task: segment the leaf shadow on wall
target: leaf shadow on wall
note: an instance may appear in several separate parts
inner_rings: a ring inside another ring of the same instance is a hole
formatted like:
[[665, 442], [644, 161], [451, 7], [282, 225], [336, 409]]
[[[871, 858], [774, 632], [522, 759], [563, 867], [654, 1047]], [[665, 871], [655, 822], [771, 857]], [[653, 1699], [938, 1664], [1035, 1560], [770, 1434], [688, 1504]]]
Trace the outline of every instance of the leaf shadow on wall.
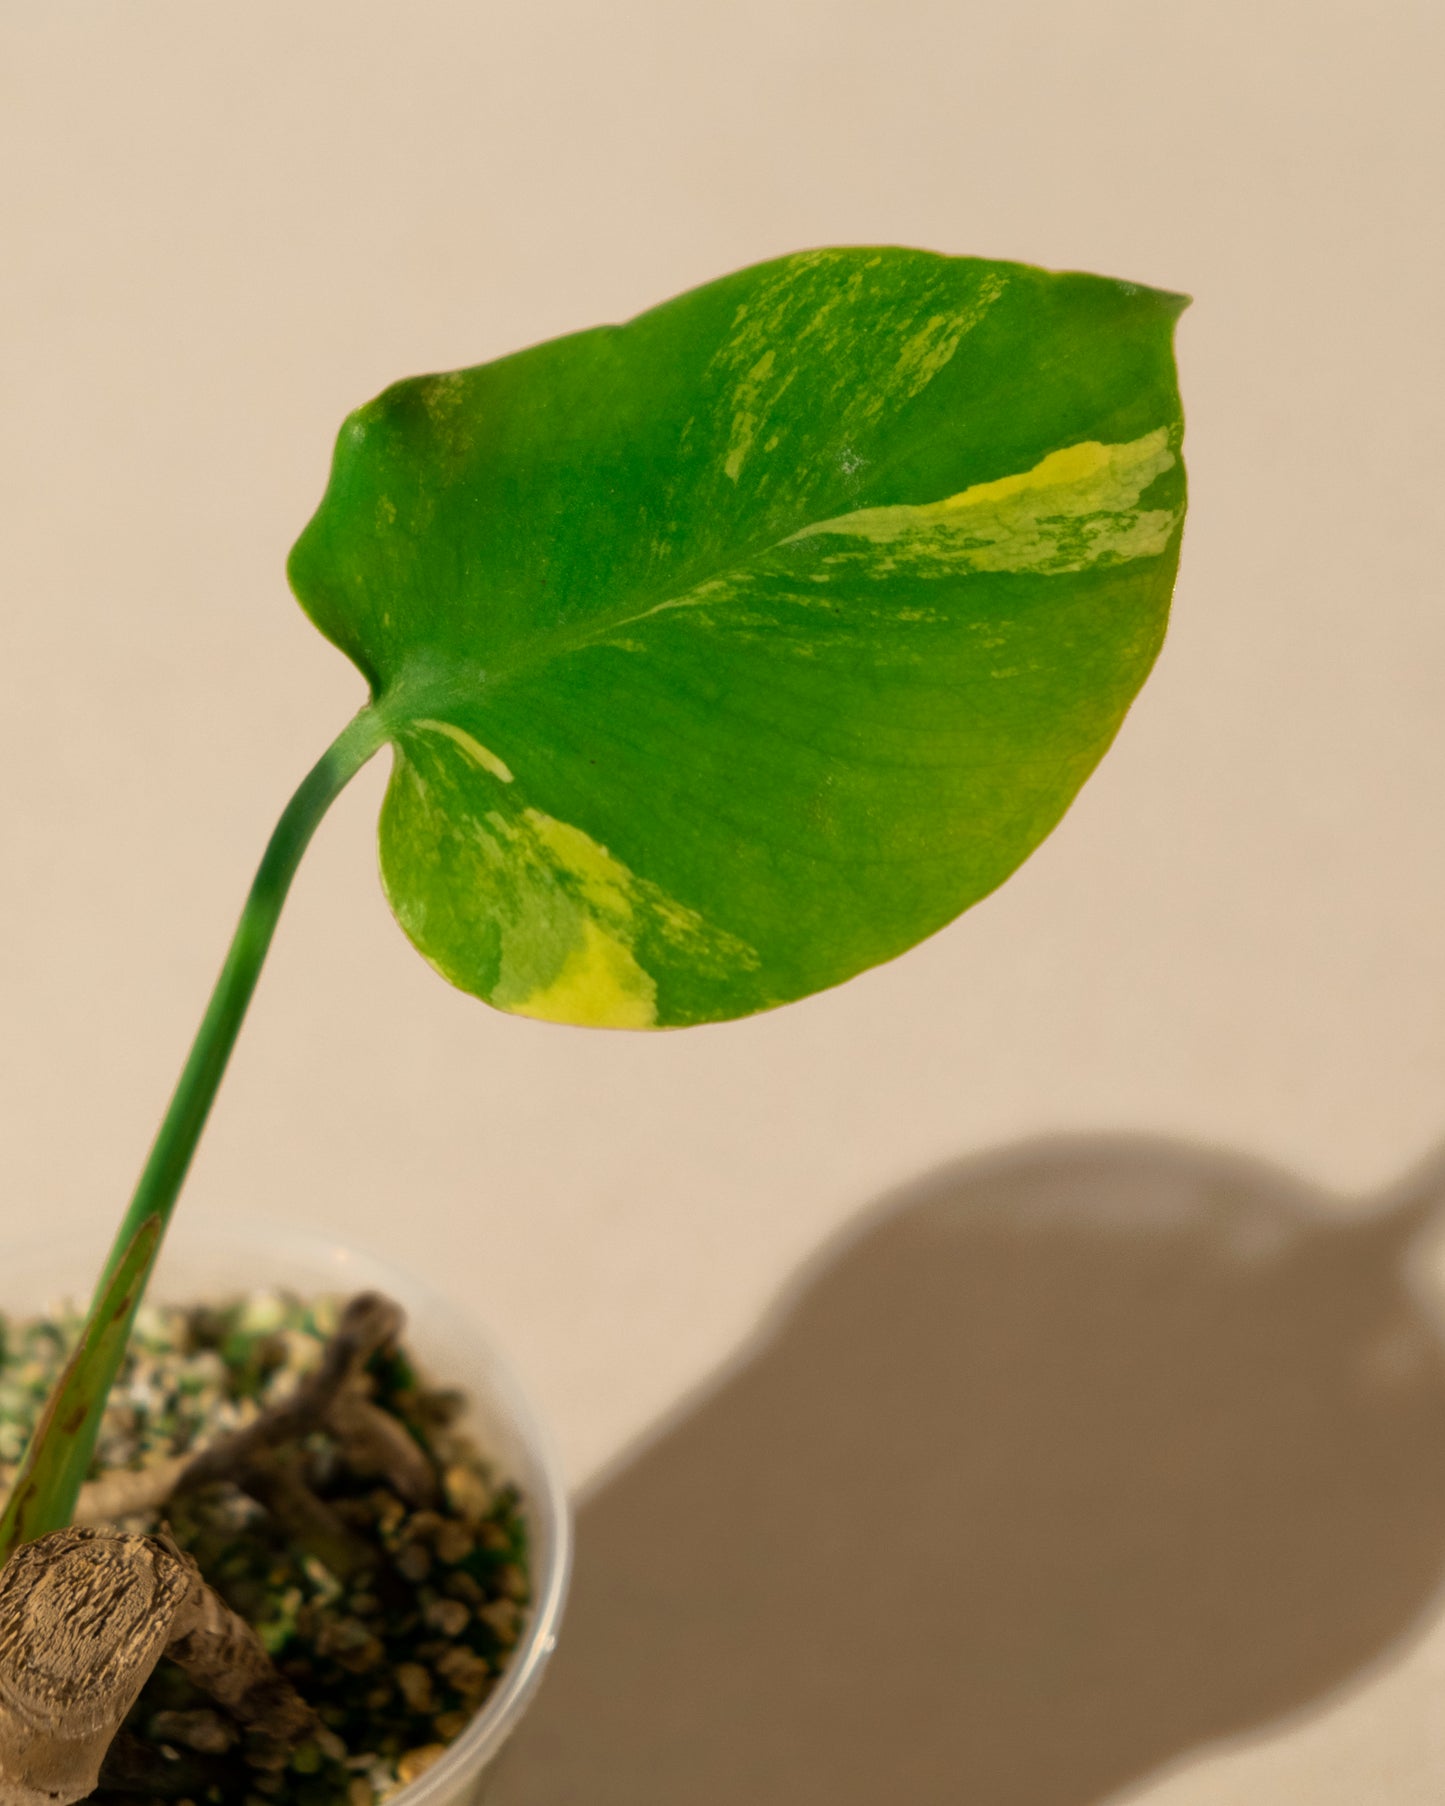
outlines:
[[1102, 1799], [1204, 1744], [1306, 1708], [1350, 1680], [1419, 1622], [1445, 1574], [1445, 1351], [1413, 1257], [1445, 1186], [1440, 1165], [1361, 1214], [1261, 1164], [1154, 1140], [1049, 1142], [948, 1169], [892, 1199], [809, 1268], [753, 1348], [711, 1389], [605, 1480], [581, 1507], [576, 1585], [555, 1666], [503, 1765], [494, 1806], [872, 1806], [891, 1798], [935, 1806], [1077, 1806]]

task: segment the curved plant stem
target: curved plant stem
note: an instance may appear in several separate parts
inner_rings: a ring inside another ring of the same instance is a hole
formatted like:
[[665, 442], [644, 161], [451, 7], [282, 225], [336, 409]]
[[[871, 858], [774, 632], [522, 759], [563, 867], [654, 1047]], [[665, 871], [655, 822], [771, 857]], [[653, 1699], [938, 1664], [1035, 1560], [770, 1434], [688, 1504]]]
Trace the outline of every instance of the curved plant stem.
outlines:
[[[237, 1038], [295, 872], [320, 820], [342, 789], [384, 743], [386, 730], [369, 705], [350, 722], [306, 777], [284, 811], [268, 843], [199, 1030], [103, 1272], [81, 1342], [56, 1389], [68, 1388], [68, 1410], [46, 1414], [27, 1449], [0, 1531], [0, 1561], [9, 1553], [8, 1545], [66, 1525], [92, 1453], [104, 1405], [164, 1233]], [[139, 1269], [118, 1301], [112, 1282], [123, 1267]]]
[[351, 721], [308, 774], [284, 810], [263, 855], [225, 961], [187, 1061], [114, 1244], [101, 1283], [102, 1287], [141, 1222], [157, 1213], [165, 1227], [186, 1174], [250, 1002], [284, 902], [302, 856], [324, 814], [341, 791], [384, 742], [385, 731], [369, 706]]

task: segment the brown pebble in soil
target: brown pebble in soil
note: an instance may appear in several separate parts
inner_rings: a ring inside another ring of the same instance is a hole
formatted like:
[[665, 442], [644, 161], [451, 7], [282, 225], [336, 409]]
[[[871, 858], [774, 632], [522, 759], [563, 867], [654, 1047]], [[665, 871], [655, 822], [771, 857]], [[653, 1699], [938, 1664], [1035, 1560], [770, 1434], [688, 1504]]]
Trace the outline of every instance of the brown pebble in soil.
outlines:
[[382, 1642], [358, 1620], [350, 1617], [342, 1617], [324, 1625], [317, 1636], [315, 1646], [318, 1654], [331, 1657], [343, 1668], [353, 1674], [367, 1673], [378, 1667], [386, 1655]]
[[455, 1422], [465, 1409], [465, 1395], [453, 1389], [411, 1390], [398, 1392], [393, 1401], [394, 1408], [405, 1418], [425, 1429], [446, 1428]]
[[438, 1559], [445, 1564], [454, 1565], [464, 1561], [475, 1549], [475, 1538], [467, 1525], [454, 1519], [443, 1523], [433, 1539], [433, 1546]]
[[460, 1695], [478, 1697], [491, 1685], [492, 1669], [485, 1659], [463, 1645], [455, 1645], [438, 1657], [435, 1662], [436, 1670]]
[[525, 1603], [529, 1597], [530, 1588], [527, 1577], [523, 1570], [515, 1563], [508, 1563], [501, 1568], [497, 1576], [497, 1582], [500, 1590], [510, 1599], [519, 1603]]
[[394, 1672], [395, 1683], [410, 1709], [420, 1715], [429, 1714], [434, 1708], [433, 1689], [433, 1679], [429, 1671], [420, 1663], [405, 1662], [398, 1665]]
[[159, 1742], [183, 1746], [204, 1754], [222, 1754], [231, 1749], [238, 1740], [238, 1733], [234, 1725], [214, 1710], [197, 1709], [188, 1711], [166, 1710], [155, 1713], [149, 1721], [149, 1734]]
[[453, 1741], [463, 1732], [470, 1721], [471, 1714], [463, 1711], [451, 1711], [434, 1716], [432, 1726], [438, 1738], [447, 1743]]
[[456, 1599], [444, 1598], [437, 1600], [425, 1607], [423, 1617], [426, 1624], [446, 1637], [454, 1639], [460, 1636], [471, 1620], [471, 1613], [467, 1605]]
[[389, 1536], [398, 1530], [406, 1517], [406, 1507], [397, 1496], [384, 1488], [378, 1488], [371, 1493], [370, 1500], [376, 1525], [383, 1537]]
[[473, 1469], [460, 1463], [447, 1467], [443, 1477], [444, 1494], [453, 1511], [460, 1517], [477, 1524], [487, 1517], [493, 1505], [492, 1492], [485, 1479]]
[[408, 1783], [419, 1778], [445, 1754], [446, 1746], [442, 1743], [432, 1743], [407, 1750], [399, 1759], [397, 1765], [398, 1778], [403, 1783]]
[[456, 1598], [473, 1607], [485, 1604], [489, 1595], [473, 1575], [461, 1569], [447, 1576], [443, 1582], [444, 1591], [448, 1596]]
[[477, 1614], [478, 1618], [490, 1628], [503, 1646], [508, 1647], [515, 1643], [520, 1630], [520, 1614], [516, 1604], [512, 1599], [501, 1598], [480, 1609]]
[[396, 1568], [402, 1577], [413, 1584], [419, 1584], [426, 1579], [430, 1572], [432, 1564], [432, 1554], [422, 1543], [409, 1543], [400, 1550], [395, 1559]]

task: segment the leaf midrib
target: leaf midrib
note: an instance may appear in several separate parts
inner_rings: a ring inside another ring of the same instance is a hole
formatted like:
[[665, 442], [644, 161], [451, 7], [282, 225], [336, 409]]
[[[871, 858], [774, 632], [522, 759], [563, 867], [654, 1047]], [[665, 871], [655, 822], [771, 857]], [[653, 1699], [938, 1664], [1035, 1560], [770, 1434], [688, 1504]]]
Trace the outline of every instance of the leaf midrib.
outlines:
[[[843, 510], [829, 509], [792, 525], [786, 533], [772, 538], [759, 538], [749, 549], [729, 560], [700, 568], [686, 581], [659, 585], [659, 592], [640, 609], [632, 597], [615, 612], [572, 625], [562, 625], [527, 640], [521, 655], [486, 669], [482, 684], [487, 689], [512, 681], [530, 669], [579, 652], [683, 599], [704, 585], [725, 578], [771, 554], [809, 528], [882, 504], [870, 501]], [[439, 675], [434, 668], [439, 663], [454, 668], [462, 664], [460, 656], [443, 648], [427, 646], [404, 658], [374, 702], [391, 735], [406, 722], [461, 701], [475, 701], [479, 694], [475, 676]], [[916, 458], [921, 444], [925, 449], [951, 434], [942, 423], [934, 431], [876, 462], [873, 483], [885, 478], [902, 457]], [[1016, 472], [1006, 470], [974, 479], [984, 483]], [[900, 505], [928, 506], [927, 500]]]

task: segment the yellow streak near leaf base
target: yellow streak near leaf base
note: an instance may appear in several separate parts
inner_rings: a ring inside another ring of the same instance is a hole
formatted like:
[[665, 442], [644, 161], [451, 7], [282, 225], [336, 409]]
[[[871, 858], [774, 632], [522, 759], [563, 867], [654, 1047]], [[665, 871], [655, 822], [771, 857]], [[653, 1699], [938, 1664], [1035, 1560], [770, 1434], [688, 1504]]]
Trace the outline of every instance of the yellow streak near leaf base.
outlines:
[[511, 786], [514, 775], [472, 735], [444, 720], [418, 717], [407, 725], [424, 733], [399, 741], [390, 830], [411, 844], [420, 880], [393, 886], [384, 847], [383, 871], [393, 909], [420, 950], [453, 983], [512, 1013], [588, 1026], [640, 1029], [659, 1026], [657, 978], [643, 964], [642, 948], [705, 978], [758, 967], [757, 952], [633, 870], [578, 826], [518, 801], [490, 780]]
[[503, 783], [512, 784], [515, 776], [503, 760], [460, 727], [450, 722], [427, 718], [414, 719], [410, 726], [442, 734], [461, 748], [473, 762]]

